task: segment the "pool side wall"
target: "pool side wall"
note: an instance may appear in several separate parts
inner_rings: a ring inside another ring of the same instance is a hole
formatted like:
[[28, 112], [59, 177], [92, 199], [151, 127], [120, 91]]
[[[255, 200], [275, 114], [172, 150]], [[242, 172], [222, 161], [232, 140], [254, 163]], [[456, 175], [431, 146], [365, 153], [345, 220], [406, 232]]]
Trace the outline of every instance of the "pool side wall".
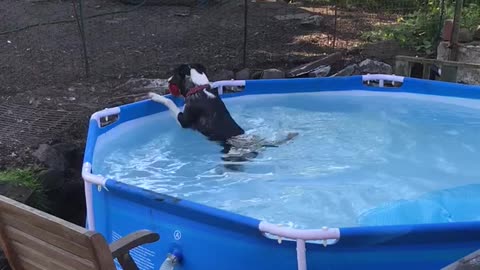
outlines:
[[[161, 237], [159, 242], [135, 249], [132, 254], [139, 264], [141, 269], [158, 269], [168, 253], [178, 249], [183, 254], [184, 260], [177, 269], [297, 269], [295, 242], [284, 241], [280, 244], [275, 240], [263, 236], [258, 229], [259, 220], [145, 190], [108, 179], [105, 187], [99, 191], [95, 185], [92, 189], [93, 211], [95, 230], [100, 232], [111, 242], [136, 230], [149, 229], [159, 233]], [[377, 269], [404, 269], [409, 266], [418, 269], [438, 269], [477, 249], [480, 249], [480, 221], [460, 223], [340, 228], [341, 238], [337, 243], [326, 247], [317, 243], [307, 243], [307, 264], [310, 269], [360, 269], [364, 268]], [[263, 80], [247, 81], [245, 92], [225, 95], [224, 98], [247, 95], [281, 93], [360, 90], [390, 92], [403, 92], [480, 99], [480, 87], [406, 78], [401, 88], [384, 88], [363, 86], [361, 76], [336, 78], [273, 80]], [[98, 137], [121, 124], [145, 116], [165, 111], [163, 106], [147, 100], [121, 106], [118, 121], [101, 129], [95, 120], [91, 120], [87, 140], [84, 162], [92, 163], [95, 146]], [[179, 105], [183, 105], [179, 99], [173, 99]]]

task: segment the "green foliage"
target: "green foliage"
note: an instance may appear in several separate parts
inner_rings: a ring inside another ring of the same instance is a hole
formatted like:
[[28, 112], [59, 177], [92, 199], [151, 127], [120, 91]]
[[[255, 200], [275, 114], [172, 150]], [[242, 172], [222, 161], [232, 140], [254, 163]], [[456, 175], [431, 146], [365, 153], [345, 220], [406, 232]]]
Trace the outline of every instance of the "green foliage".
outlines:
[[27, 188], [33, 191], [31, 198], [31, 206], [46, 211], [50, 210], [49, 209], [47, 202], [46, 194], [39, 183], [35, 174], [32, 170], [26, 169], [16, 169], [14, 170], [0, 171], [0, 183], [6, 183]]
[[35, 190], [39, 188], [40, 186], [37, 180], [36, 179], [35, 175], [31, 170], [21, 169], [15, 169], [17, 170], [12, 170], [4, 171], [0, 172], [0, 183], [9, 183], [20, 186], [29, 188], [30, 189]]
[[[440, 21], [441, 15], [441, 8], [435, 5], [433, 1], [429, 1], [427, 8], [418, 10], [408, 15], [399, 18], [396, 24], [385, 26], [373, 31], [364, 32], [361, 37], [368, 42], [384, 40], [395, 40], [405, 47], [412, 48], [419, 52], [429, 55], [434, 53], [435, 49], [434, 47], [444, 22]], [[472, 30], [480, 24], [480, 5], [474, 3], [470, 3], [462, 10], [462, 15], [461, 26]], [[444, 19], [450, 18], [454, 18], [454, 3], [447, 3], [445, 10]]]
[[462, 14], [462, 26], [467, 28], [472, 31], [476, 29], [480, 24], [480, 1], [476, 1], [479, 3], [472, 3], [468, 5], [468, 7], [463, 9]]

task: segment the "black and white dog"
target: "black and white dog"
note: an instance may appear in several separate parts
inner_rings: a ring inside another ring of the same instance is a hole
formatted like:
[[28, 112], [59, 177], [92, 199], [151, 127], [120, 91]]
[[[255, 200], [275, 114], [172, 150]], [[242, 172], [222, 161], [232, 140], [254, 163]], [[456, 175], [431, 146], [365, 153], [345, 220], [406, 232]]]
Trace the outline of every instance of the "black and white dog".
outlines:
[[218, 142], [223, 148], [222, 153], [224, 153], [223, 160], [230, 163], [243, 162], [256, 157], [260, 149], [264, 147], [276, 147], [296, 137], [299, 133], [289, 133], [286, 138], [278, 141], [269, 141], [260, 138], [254, 135], [247, 135], [243, 129], [236, 122], [232, 117], [219, 95], [217, 88], [212, 88], [204, 66], [200, 64], [182, 64], [174, 70], [174, 75], [168, 79], [170, 93], [175, 96], [185, 98], [185, 104], [183, 112], [177, 107], [173, 101], [163, 96], [153, 93], [149, 93], [149, 97], [154, 101], [165, 105], [182, 128], [190, 128], [198, 131], [210, 140]]

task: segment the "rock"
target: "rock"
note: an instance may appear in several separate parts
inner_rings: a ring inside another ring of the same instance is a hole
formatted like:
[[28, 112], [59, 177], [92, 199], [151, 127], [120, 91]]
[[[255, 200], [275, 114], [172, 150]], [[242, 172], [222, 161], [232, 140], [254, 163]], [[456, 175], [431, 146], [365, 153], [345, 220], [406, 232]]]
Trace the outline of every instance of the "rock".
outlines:
[[256, 71], [252, 73], [251, 78], [252, 79], [261, 79], [262, 77], [263, 71]]
[[37, 158], [39, 162], [43, 164], [49, 168], [56, 169], [61, 171], [65, 171], [66, 167], [65, 160], [64, 156], [60, 155], [56, 149], [49, 145], [45, 144], [41, 144], [37, 150], [33, 152], [33, 156]]
[[480, 39], [480, 24], [474, 32], [473, 37], [474, 40], [479, 41]]
[[210, 77], [211, 81], [217, 81], [226, 80], [230, 80], [235, 78], [235, 76], [234, 72], [230, 70], [223, 69], [215, 73]]
[[468, 68], [460, 68], [457, 73], [457, 74], [456, 78], [458, 83], [460, 83], [472, 85], [480, 85], [480, 69]]
[[437, 60], [448, 60], [450, 53], [451, 50], [450, 45], [448, 41], [443, 41], [441, 42], [440, 42], [437, 48]]
[[367, 60], [362, 61], [358, 66], [360, 70], [363, 74], [392, 74], [393, 71], [392, 66], [382, 62], [369, 59], [365, 59]]
[[55, 169], [47, 169], [49, 170], [44, 170], [39, 173], [38, 176], [38, 181], [41, 183], [43, 190], [48, 191], [61, 189], [65, 182], [65, 177], [63, 172], [59, 170]]
[[64, 157], [66, 166], [66, 168], [72, 168], [78, 170], [80, 173], [83, 162], [83, 150], [78, 145], [70, 143], [60, 143], [53, 145], [53, 147], [60, 155]]
[[473, 36], [471, 32], [467, 29], [463, 28], [460, 28], [458, 34], [458, 42], [463, 43], [467, 43], [472, 41], [473, 40]]
[[300, 24], [304, 26], [320, 26], [323, 21], [323, 17], [319, 15], [314, 15], [303, 19], [302, 20]]
[[34, 192], [35, 191], [27, 187], [13, 184], [13, 183], [6, 182], [4, 183], [0, 183], [0, 194], [4, 196], [25, 204], [29, 204], [32, 196]]
[[69, 168], [74, 168], [80, 171], [82, 166], [83, 160], [83, 153], [80, 147], [74, 144], [68, 143], [59, 143], [51, 146], [46, 144], [41, 144], [38, 149], [31, 154], [38, 159], [38, 161], [50, 169], [55, 169], [64, 172]]
[[246, 80], [250, 79], [250, 69], [246, 68], [244, 69], [243, 69], [239, 71], [235, 74], [235, 79], [238, 80]]
[[299, 66], [296, 67], [287, 72], [287, 77], [291, 78], [294, 77], [298, 77], [307, 74], [321, 66], [330, 65], [331, 65], [340, 60], [342, 56], [341, 53], [337, 52], [326, 56], [312, 62]]
[[267, 69], [263, 71], [261, 79], [276, 79], [285, 78], [285, 72], [282, 71], [277, 69]]
[[292, 20], [303, 20], [311, 16], [309, 13], [298, 13], [296, 14], [278, 15], [274, 16], [274, 18], [281, 21]]
[[321, 66], [317, 68], [309, 73], [309, 77], [324, 77], [328, 76], [329, 73], [331, 69], [331, 66]]
[[389, 64], [393, 67], [396, 62], [396, 55], [412, 56], [416, 56], [416, 52], [406, 48], [401, 45], [398, 41], [392, 40], [387, 40], [385, 41], [373, 42], [365, 45], [360, 48], [360, 53], [356, 54], [350, 54], [355, 56], [362, 55], [364, 58], [363, 59], [373, 58], [382, 59], [382, 62]]
[[340, 71], [330, 77], [335, 77], [348, 76], [360, 74], [359, 68], [357, 64], [353, 64], [346, 67]]

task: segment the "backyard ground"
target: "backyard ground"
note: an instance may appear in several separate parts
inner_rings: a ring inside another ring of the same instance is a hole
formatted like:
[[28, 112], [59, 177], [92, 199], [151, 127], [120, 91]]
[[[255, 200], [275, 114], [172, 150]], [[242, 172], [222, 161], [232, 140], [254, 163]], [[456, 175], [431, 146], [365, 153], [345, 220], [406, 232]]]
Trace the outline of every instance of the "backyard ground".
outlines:
[[[125, 5], [113, 0], [95, 0], [85, 1], [84, 12], [75, 11], [72, 1], [48, 0], [2, 0], [0, 7], [0, 168], [26, 167], [35, 163], [31, 153], [42, 143], [66, 142], [75, 143], [83, 147], [89, 116], [96, 110], [127, 103], [144, 98], [147, 92], [130, 87], [126, 82], [132, 78], [166, 78], [173, 67], [184, 62], [200, 62], [207, 66], [210, 74], [216, 74], [224, 69], [235, 71], [243, 68], [244, 7], [242, 1], [212, 1], [209, 7], [196, 7], [150, 4], [139, 7]], [[334, 71], [340, 69], [350, 62], [355, 62], [370, 56], [393, 64], [393, 57], [398, 54], [413, 54], [392, 43], [385, 43], [356, 48], [361, 44], [360, 34], [380, 24], [395, 22], [395, 15], [377, 15], [359, 10], [353, 11], [337, 10], [337, 21], [334, 9], [328, 6], [316, 7], [281, 2], [275, 3], [257, 1], [248, 5], [246, 56], [246, 66], [251, 69], [275, 68], [285, 70], [316, 59], [335, 50], [345, 53], [343, 59], [332, 66]], [[89, 77], [85, 76], [83, 49], [76, 17], [83, 15], [87, 53], [89, 64]], [[303, 25], [297, 20], [287, 17], [303, 13], [322, 16], [320, 23]], [[334, 36], [336, 48], [333, 48]]]

